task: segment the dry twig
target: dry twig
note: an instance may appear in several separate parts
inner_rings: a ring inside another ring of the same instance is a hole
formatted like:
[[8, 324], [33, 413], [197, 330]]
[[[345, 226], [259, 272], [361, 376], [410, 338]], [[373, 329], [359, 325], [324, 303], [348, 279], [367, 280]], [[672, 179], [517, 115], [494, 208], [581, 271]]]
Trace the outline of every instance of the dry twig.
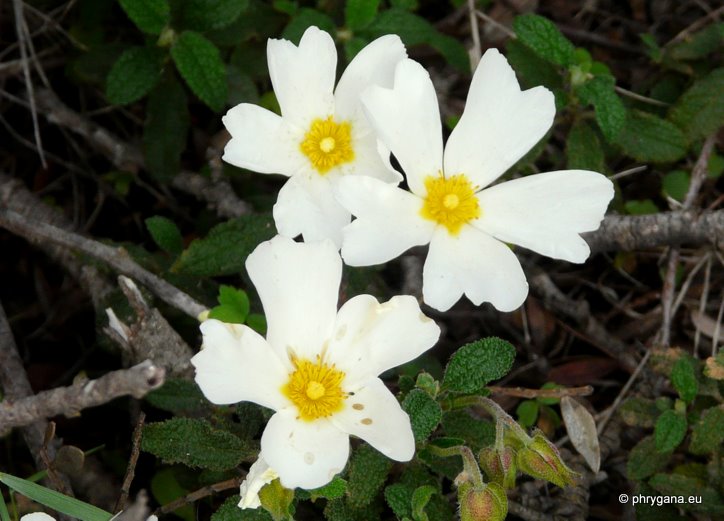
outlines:
[[530, 399], [539, 398], [561, 398], [565, 396], [587, 396], [592, 394], [594, 389], [591, 385], [578, 387], [545, 389], [531, 389], [519, 387], [508, 387], [490, 386], [486, 387], [494, 394]]

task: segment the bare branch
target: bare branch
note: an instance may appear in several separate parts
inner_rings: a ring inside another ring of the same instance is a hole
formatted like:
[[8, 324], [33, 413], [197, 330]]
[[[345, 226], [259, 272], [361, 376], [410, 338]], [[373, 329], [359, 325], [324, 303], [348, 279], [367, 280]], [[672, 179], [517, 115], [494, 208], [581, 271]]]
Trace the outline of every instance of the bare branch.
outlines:
[[510, 387], [490, 386], [486, 387], [494, 394], [530, 399], [539, 398], [561, 398], [565, 396], [587, 396], [592, 394], [594, 389], [591, 385], [578, 387], [545, 389], [534, 389], [518, 387]]
[[184, 171], [174, 177], [171, 184], [175, 188], [192, 195], [198, 199], [203, 201], [221, 217], [234, 218], [249, 214], [253, 211], [250, 205], [238, 197], [228, 181], [223, 178], [212, 180], [196, 173]]

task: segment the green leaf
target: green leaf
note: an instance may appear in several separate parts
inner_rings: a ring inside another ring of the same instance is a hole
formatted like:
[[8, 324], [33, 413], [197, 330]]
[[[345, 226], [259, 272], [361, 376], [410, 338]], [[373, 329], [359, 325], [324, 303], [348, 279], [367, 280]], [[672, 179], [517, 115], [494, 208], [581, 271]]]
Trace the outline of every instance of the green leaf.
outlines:
[[336, 25], [333, 19], [326, 14], [315, 9], [307, 8], [302, 8], [292, 17], [282, 34], [283, 38], [287, 39], [297, 44], [300, 40], [304, 32], [311, 26], [315, 26], [333, 35], [336, 33]]
[[114, 64], [109, 73], [106, 83], [106, 96], [111, 104], [122, 105], [131, 103], [140, 99], [150, 92], [159, 80], [163, 64], [163, 53], [161, 49], [150, 47], [134, 47], [125, 51]]
[[693, 401], [698, 391], [699, 385], [695, 372], [694, 365], [688, 357], [683, 356], [677, 360], [672, 369], [671, 376], [671, 380], [672, 384], [679, 394], [682, 400], [688, 403]]
[[531, 427], [535, 424], [538, 417], [539, 409], [539, 403], [534, 400], [525, 400], [520, 403], [516, 409], [516, 414], [521, 425], [527, 428]]
[[402, 409], [410, 415], [411, 426], [416, 441], [419, 442], [426, 440], [429, 436], [437, 427], [440, 422], [442, 415], [442, 411], [440, 405], [426, 392], [421, 389], [414, 389], [407, 394], [402, 403]]
[[155, 243], [163, 250], [170, 254], [177, 255], [183, 251], [183, 238], [176, 224], [168, 218], [160, 216], [155, 216], [146, 219], [145, 224]]
[[4, 496], [2, 492], [0, 492], [0, 521], [11, 521], [7, 506], [5, 502]]
[[702, 480], [680, 474], [656, 474], [649, 482], [650, 486], [661, 494], [668, 496], [684, 496], [685, 499], [694, 496], [701, 499], [701, 504], [695, 503], [683, 503], [680, 507], [690, 510], [713, 514], [724, 513], [724, 502], [722, 497], [714, 488], [707, 486], [707, 483]]
[[711, 408], [703, 412], [699, 420], [692, 428], [692, 433], [691, 442], [689, 446], [689, 453], [700, 455], [713, 453], [724, 444], [724, 404]]
[[213, 308], [209, 314], [209, 318], [217, 319], [227, 323], [242, 324], [244, 323], [248, 315], [250, 307], [249, 298], [245, 292], [230, 286], [221, 285], [219, 289], [218, 301], [220, 305]]
[[184, 26], [197, 31], [204, 31], [226, 27], [236, 21], [239, 17], [249, 6], [249, 0], [184, 0], [181, 6], [181, 17]]
[[566, 144], [566, 149], [567, 167], [570, 169], [578, 169], [589, 170], [597, 172], [606, 172], [604, 152], [601, 143], [597, 134], [591, 126], [586, 122], [581, 120], [576, 122], [572, 127], [569, 133]]
[[249, 509], [242, 509], [237, 506], [240, 500], [240, 495], [235, 495], [226, 499], [211, 517], [209, 521], [272, 521], [271, 516], [263, 508]]
[[151, 392], [144, 397], [152, 405], [157, 408], [177, 414], [190, 413], [201, 411], [209, 406], [209, 402], [205, 398], [196, 384], [192, 381], [181, 379], [167, 379], [162, 387]]
[[653, 214], [658, 213], [659, 209], [653, 201], [649, 199], [643, 200], [630, 200], [625, 202], [624, 206], [627, 213], [633, 215], [642, 215]]
[[683, 40], [671, 46], [667, 51], [668, 55], [674, 60], [695, 60], [703, 58], [707, 55], [719, 49], [724, 42], [724, 23], [717, 23], [709, 26], [687, 37]]
[[270, 483], [264, 486], [259, 492], [259, 498], [262, 506], [271, 516], [274, 521], [293, 521], [293, 510], [294, 490], [283, 487], [279, 479], [275, 479]]
[[4, 473], [0, 473], [0, 481], [12, 489], [26, 497], [59, 512], [78, 519], [81, 521], [109, 521], [113, 516], [112, 514], [94, 506], [70, 497], [27, 480]]
[[456, 351], [452, 356], [445, 370], [443, 386], [453, 392], [466, 393], [472, 393], [478, 391], [491, 381], [501, 378], [510, 371], [515, 355], [515, 349], [511, 344], [497, 337], [489, 337], [465, 345]]
[[119, 2], [128, 16], [140, 30], [146, 33], [156, 35], [161, 33], [162, 29], [170, 22], [170, 9], [168, 0], [119, 0]]
[[428, 517], [425, 512], [425, 508], [428, 504], [433, 495], [437, 492], [436, 488], [430, 485], [426, 485], [416, 488], [411, 498], [412, 510], [412, 516], [415, 521], [428, 521]]
[[336, 475], [331, 482], [319, 488], [311, 490], [298, 489], [296, 490], [297, 498], [303, 500], [310, 499], [314, 501], [319, 498], [323, 498], [331, 500], [340, 498], [345, 495], [347, 488], [347, 481]]
[[683, 129], [685, 134], [692, 140], [703, 138], [717, 131], [724, 123], [724, 68], [714, 69], [707, 77], [695, 82], [679, 99], [669, 112], [669, 119]]
[[533, 14], [525, 14], [515, 18], [513, 22], [513, 28], [519, 40], [542, 58], [557, 65], [568, 66], [572, 64], [574, 59], [574, 46], [558, 29], [553, 22], [541, 16]]
[[383, 455], [367, 444], [359, 446], [352, 456], [348, 478], [348, 500], [351, 505], [358, 508], [363, 507], [372, 502], [383, 485], [392, 466], [392, 462]]
[[635, 480], [639, 480], [647, 478], [666, 466], [668, 462], [670, 454], [663, 454], [657, 451], [655, 441], [652, 435], [644, 438], [631, 450], [627, 464], [627, 472], [629, 479]]
[[[180, 484], [177, 475], [179, 469], [170, 468], [166, 468], [160, 470], [152, 477], [150, 487], [153, 498], [160, 504], [166, 504], [183, 497], [191, 491]], [[185, 521], [195, 521], [195, 510], [191, 504], [187, 504], [182, 507], [174, 511], [174, 514]]]
[[384, 492], [385, 500], [399, 520], [412, 517], [412, 498], [415, 488], [409, 485], [399, 483], [395, 483], [386, 487]]
[[259, 243], [272, 238], [275, 234], [275, 229], [270, 214], [258, 214], [240, 217], [215, 226], [205, 238], [193, 241], [172, 267], [173, 271], [200, 276], [215, 276], [237, 274], [243, 271], [246, 258]]
[[380, 2], [380, 0], [347, 0], [345, 7], [345, 22], [349, 29], [356, 31], [365, 27], [373, 21], [377, 14]]
[[226, 71], [217, 47], [198, 32], [186, 31], [180, 35], [171, 49], [171, 55], [179, 72], [193, 92], [208, 106], [213, 110], [217, 112], [223, 108], [227, 95]]
[[586, 104], [594, 105], [596, 120], [603, 134], [607, 141], [613, 142], [622, 130], [626, 122], [626, 109], [623, 103], [615, 91], [615, 79], [611, 76], [596, 76], [585, 83], [578, 88], [577, 92], [581, 100]]
[[662, 181], [662, 188], [664, 194], [678, 201], [682, 202], [684, 199], [689, 188], [690, 182], [690, 176], [688, 172], [681, 170], [674, 170], [665, 175]]
[[151, 92], [147, 105], [143, 139], [146, 167], [157, 180], [167, 182], [180, 172], [180, 159], [181, 153], [185, 147], [189, 124], [189, 118], [186, 95], [183, 88], [172, 75], [167, 75]]
[[495, 436], [495, 427], [490, 421], [472, 417], [466, 410], [455, 410], [446, 412], [443, 416], [442, 421], [443, 429], [447, 436], [464, 439], [466, 445], [477, 451], [483, 447], [493, 443]]
[[687, 425], [686, 418], [673, 410], [667, 410], [658, 419], [655, 426], [654, 435], [656, 450], [665, 453], [672, 452], [683, 440], [687, 431]]
[[625, 154], [639, 161], [645, 162], [662, 163], [677, 161], [686, 155], [688, 148], [688, 142], [686, 137], [676, 125], [653, 114], [635, 110], [629, 112], [624, 127], [615, 139], [615, 143], [622, 149]]
[[629, 426], [645, 428], [653, 428], [657, 419], [661, 412], [658, 408], [653, 400], [639, 397], [634, 397], [626, 400], [619, 409], [618, 412], [625, 424]]
[[187, 466], [197, 468], [205, 468], [213, 470], [225, 470], [237, 466], [245, 457], [249, 456], [249, 449], [243, 441], [229, 432], [215, 429], [206, 420], [185, 418], [175, 418], [162, 422], [147, 424], [144, 429], [141, 446], [142, 450], [149, 452], [160, 458], [167, 463], [181, 463]]
[[263, 336], [266, 335], [267, 327], [265, 316], [260, 314], [252, 313], [247, 316], [246, 323], [248, 326]]

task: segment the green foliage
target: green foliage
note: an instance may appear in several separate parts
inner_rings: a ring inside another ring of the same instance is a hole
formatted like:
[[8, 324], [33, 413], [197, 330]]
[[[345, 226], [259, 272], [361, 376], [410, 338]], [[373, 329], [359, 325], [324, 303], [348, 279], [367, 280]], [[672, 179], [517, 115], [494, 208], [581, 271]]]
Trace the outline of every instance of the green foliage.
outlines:
[[701, 497], [701, 504], [694, 503], [682, 505], [687, 509], [704, 513], [717, 514], [724, 513], [724, 501], [721, 495], [713, 488], [709, 487], [705, 481], [684, 475], [680, 474], [657, 474], [649, 481], [649, 485], [661, 494], [668, 496], [683, 496], [687, 498], [692, 496]]
[[143, 451], [149, 452], [160, 458], [167, 463], [181, 463], [187, 466], [197, 468], [205, 468], [213, 470], [223, 470], [232, 468], [238, 465], [245, 457], [250, 456], [248, 446], [239, 438], [228, 432], [216, 429], [206, 420], [185, 418], [174, 418], [168, 421], [147, 424], [144, 429], [141, 447]]
[[293, 521], [294, 506], [293, 508], [294, 491], [283, 487], [279, 479], [276, 479], [263, 487], [259, 493], [259, 498], [262, 506], [271, 516], [274, 521]]
[[700, 59], [717, 50], [724, 42], [724, 23], [715, 23], [697, 32], [685, 39], [669, 47], [667, 51], [668, 57], [675, 61], [694, 60]]
[[654, 214], [658, 212], [658, 208], [654, 202], [648, 198], [644, 200], [630, 200], [625, 202], [624, 206], [627, 213], [633, 215], [641, 215]]
[[172, 255], [177, 255], [181, 253], [183, 249], [183, 239], [179, 229], [173, 221], [165, 217], [159, 216], [155, 216], [146, 219], [145, 224], [155, 243], [163, 250]]
[[714, 453], [717, 449], [721, 448], [724, 443], [724, 404], [711, 408], [703, 412], [697, 423], [693, 425], [691, 441], [689, 447], [689, 451], [693, 454], [701, 455], [710, 453]]
[[586, 104], [593, 105], [597, 122], [604, 136], [609, 143], [615, 141], [627, 122], [626, 109], [615, 90], [615, 80], [612, 76], [606, 75], [592, 78], [579, 87], [577, 91], [579, 98]]
[[259, 214], [240, 217], [215, 226], [205, 238], [193, 241], [174, 265], [172, 270], [181, 273], [200, 276], [213, 276], [237, 274], [244, 270], [244, 263], [248, 255], [259, 243], [272, 238], [275, 234], [275, 229], [270, 215]]
[[437, 427], [440, 422], [442, 415], [442, 411], [439, 404], [426, 392], [421, 389], [414, 389], [407, 394], [402, 403], [402, 408], [410, 417], [412, 429], [416, 441], [419, 442], [426, 440]]
[[662, 181], [662, 189], [664, 194], [680, 202], [683, 201], [689, 188], [690, 182], [690, 176], [688, 172], [681, 170], [674, 170], [665, 175]]
[[688, 148], [688, 142], [686, 137], [677, 126], [653, 114], [635, 110], [629, 112], [622, 130], [617, 136], [615, 143], [629, 156], [643, 162], [667, 163], [680, 159], [686, 155]]
[[348, 502], [355, 507], [364, 507], [373, 501], [382, 487], [393, 463], [383, 455], [367, 444], [361, 444], [351, 457], [348, 480]]
[[167, 379], [162, 387], [153, 391], [146, 395], [145, 399], [152, 405], [157, 408], [177, 414], [184, 414], [198, 412], [202, 410], [210, 405], [194, 382], [182, 379]]
[[380, 2], [380, 0], [347, 0], [345, 7], [345, 21], [347, 26], [354, 31], [362, 29], [370, 24], [376, 17]]
[[685, 416], [673, 410], [666, 410], [658, 419], [655, 425], [654, 435], [656, 451], [664, 453], [671, 453], [683, 440], [687, 431], [687, 422]]
[[235, 22], [244, 11], [248, 9], [249, 5], [249, 0], [184, 0], [181, 6], [181, 11], [180, 16], [185, 26], [190, 29], [201, 32], [213, 29], [219, 29], [227, 26]]
[[541, 85], [546, 87], [554, 93], [556, 102], [556, 108], [559, 110], [565, 108], [567, 101], [567, 95], [564, 89], [562, 77], [557, 67], [541, 57], [517, 39], [510, 39], [506, 44], [506, 57], [514, 69], [521, 84], [524, 88], [532, 88]]
[[307, 8], [302, 8], [294, 15], [282, 33], [282, 37], [291, 41], [297, 44], [308, 27], [312, 26], [316, 26], [323, 30], [333, 34], [336, 32], [336, 25], [333, 19], [326, 14], [315, 9]]
[[412, 514], [412, 496], [415, 490], [413, 487], [399, 483], [395, 483], [386, 487], [384, 493], [385, 500], [392, 510], [398, 519], [410, 518]]
[[0, 493], [0, 521], [11, 521], [10, 517], [4, 497], [2, 493]]
[[566, 67], [573, 63], [574, 51], [574, 46], [568, 39], [563, 36], [553, 22], [541, 16], [533, 14], [526, 14], [514, 18], [513, 27], [519, 40], [542, 58], [554, 64]]
[[30, 499], [57, 511], [82, 521], [109, 521], [114, 515], [94, 506], [83, 502], [37, 484], [27, 480], [4, 473], [0, 473], [0, 481], [12, 489]]
[[416, 521], [429, 521], [429, 516], [425, 513], [425, 509], [433, 496], [437, 491], [435, 487], [428, 485], [424, 485], [414, 490], [411, 500], [412, 512], [413, 519]]
[[478, 391], [491, 381], [501, 378], [510, 371], [515, 355], [515, 349], [511, 344], [497, 337], [488, 337], [466, 345], [457, 350], [451, 358], [446, 368], [443, 383], [444, 388], [454, 392], [465, 393], [472, 393]]
[[240, 495], [235, 495], [226, 499], [211, 517], [211, 521], [271, 521], [271, 516], [263, 508], [251, 509], [242, 509], [237, 506], [240, 500]]
[[107, 77], [106, 95], [111, 104], [123, 105], [131, 103], [140, 99], [149, 93], [159, 80], [163, 64], [164, 55], [160, 49], [151, 47], [132, 47], [124, 52], [114, 64]]
[[597, 134], [591, 126], [586, 121], [578, 121], [572, 127], [568, 135], [566, 146], [567, 169], [576, 169], [589, 170], [597, 172], [606, 172], [604, 152]]
[[661, 412], [658, 408], [653, 400], [637, 397], [626, 400], [620, 407], [618, 413], [626, 424], [630, 426], [646, 428], [653, 428], [657, 419]]
[[534, 400], [525, 400], [520, 403], [516, 409], [516, 414], [520, 424], [525, 427], [531, 427], [535, 424], [538, 417], [539, 409], [539, 403]]
[[[184, 496], [190, 491], [179, 483], [177, 468], [166, 468], [158, 471], [151, 479], [151, 492], [155, 500], [161, 504], [167, 504]], [[195, 512], [192, 505], [188, 504], [174, 511], [175, 514], [185, 521], [195, 521]]]
[[681, 356], [675, 363], [672, 369], [671, 376], [671, 381], [674, 387], [680, 395], [681, 399], [687, 402], [692, 402], [696, 396], [699, 388], [699, 384], [695, 372], [694, 366], [691, 360], [685, 356]]
[[724, 124], [724, 68], [714, 69], [710, 74], [694, 83], [679, 99], [669, 112], [669, 118], [681, 128], [690, 140], [700, 139], [713, 133]]
[[139, 29], [146, 33], [156, 35], [160, 33], [169, 22], [170, 18], [170, 9], [168, 0], [119, 0], [119, 2], [128, 16]]
[[171, 49], [171, 55], [179, 72], [193, 92], [207, 105], [214, 111], [221, 111], [227, 98], [227, 87], [225, 66], [221, 59], [218, 48], [201, 34], [191, 31], [182, 32]]
[[639, 480], [651, 476], [667, 465], [669, 453], [663, 454], [656, 450], [656, 443], [652, 435], [644, 438], [631, 450], [627, 464], [627, 473], [629, 478], [633, 480]]
[[217, 319], [229, 323], [243, 324], [248, 316], [250, 305], [249, 299], [246, 293], [231, 286], [221, 285], [219, 288], [218, 301], [220, 305], [213, 308], [209, 314], [209, 318]]
[[338, 476], [335, 476], [332, 481], [325, 485], [316, 489], [311, 490], [297, 489], [296, 494], [298, 499], [308, 499], [315, 500], [321, 498], [332, 500], [344, 497], [347, 490], [347, 481]]
[[444, 413], [442, 420], [443, 429], [446, 435], [462, 439], [475, 451], [492, 444], [495, 436], [495, 428], [492, 422], [473, 417], [466, 410], [452, 410]]

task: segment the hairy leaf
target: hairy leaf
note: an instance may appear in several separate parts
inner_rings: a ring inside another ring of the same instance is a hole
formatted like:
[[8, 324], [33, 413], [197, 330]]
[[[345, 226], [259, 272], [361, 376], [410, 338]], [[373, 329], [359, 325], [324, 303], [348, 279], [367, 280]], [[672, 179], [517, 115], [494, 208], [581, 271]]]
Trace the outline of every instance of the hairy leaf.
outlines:
[[614, 141], [623, 151], [626, 155], [643, 162], [665, 163], [677, 161], [686, 155], [688, 148], [688, 142], [686, 137], [677, 126], [655, 115], [640, 111], [630, 111], [623, 128]]
[[683, 441], [687, 431], [687, 425], [686, 418], [673, 410], [668, 410], [660, 415], [655, 425], [654, 436], [656, 448], [657, 451], [666, 453], [671, 452]]
[[213, 110], [218, 112], [222, 109], [227, 97], [227, 86], [225, 66], [221, 59], [218, 48], [201, 34], [191, 31], [185, 31], [179, 36], [171, 50], [171, 55], [179, 72], [193, 92], [207, 105]]
[[363, 507], [371, 503], [383, 485], [392, 464], [390, 460], [367, 444], [358, 446], [351, 459], [348, 481], [348, 498], [351, 505], [355, 507]]
[[177, 255], [181, 253], [183, 249], [183, 238], [176, 224], [168, 218], [160, 216], [156, 216], [145, 219], [145, 224], [155, 243], [163, 250], [170, 254]]
[[724, 124], [724, 68], [714, 69], [707, 77], [695, 82], [679, 99], [669, 112], [669, 118], [684, 130], [685, 134], [692, 140], [703, 138], [713, 133]]
[[515, 349], [511, 344], [497, 337], [488, 337], [466, 345], [457, 350], [452, 356], [446, 368], [443, 382], [443, 386], [453, 392], [470, 393], [478, 391], [491, 381], [501, 378], [507, 374], [512, 366], [515, 355]]
[[124, 105], [136, 101], [149, 93], [159, 80], [161, 74], [163, 61], [163, 53], [160, 49], [151, 47], [133, 47], [124, 52], [114, 64], [109, 73], [106, 83], [106, 95], [111, 104]]
[[573, 63], [574, 53], [574, 46], [558, 29], [553, 22], [541, 16], [533, 14], [526, 14], [514, 18], [513, 28], [520, 41], [535, 52], [542, 58], [552, 63], [563, 66], [568, 66]]
[[410, 417], [411, 425], [416, 441], [418, 442], [426, 440], [437, 427], [441, 420], [442, 412], [439, 404], [426, 392], [420, 389], [414, 389], [407, 394], [402, 404], [402, 408]]
[[169, 23], [170, 17], [170, 9], [168, 0], [119, 0], [122, 7], [128, 16], [141, 31], [155, 35], [160, 33], [165, 26]]

